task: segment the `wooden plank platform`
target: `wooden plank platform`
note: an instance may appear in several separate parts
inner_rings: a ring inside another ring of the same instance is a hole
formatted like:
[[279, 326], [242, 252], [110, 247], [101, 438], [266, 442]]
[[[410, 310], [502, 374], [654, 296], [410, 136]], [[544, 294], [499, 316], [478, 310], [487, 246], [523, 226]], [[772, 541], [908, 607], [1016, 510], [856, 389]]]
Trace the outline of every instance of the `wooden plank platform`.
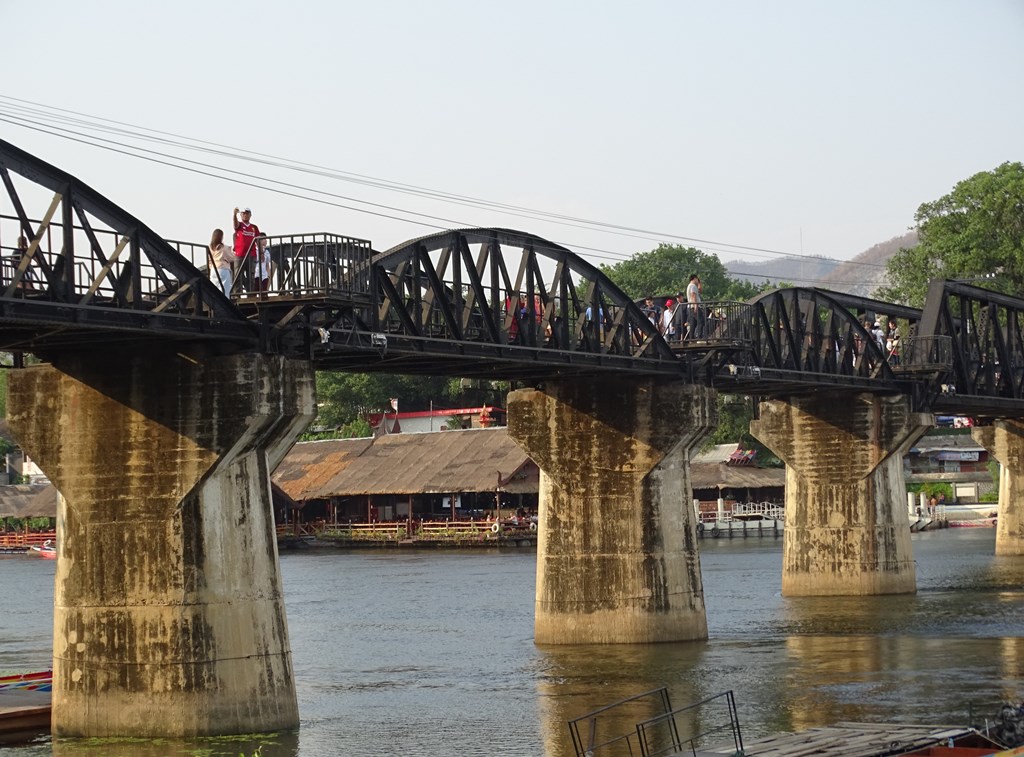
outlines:
[[[900, 755], [934, 745], [944, 745], [951, 737], [955, 740], [972, 732], [969, 728], [958, 726], [859, 723], [841, 722], [831, 726], [814, 728], [796, 733], [779, 733], [749, 742], [744, 740], [744, 757], [814, 757], [830, 755], [846, 757], [884, 757], [888, 755]], [[730, 744], [716, 747], [705, 747], [700, 754], [715, 755], [734, 755], [734, 747]]]
[[51, 693], [31, 690], [0, 691], [0, 744], [20, 742], [39, 734], [49, 732], [51, 720]]

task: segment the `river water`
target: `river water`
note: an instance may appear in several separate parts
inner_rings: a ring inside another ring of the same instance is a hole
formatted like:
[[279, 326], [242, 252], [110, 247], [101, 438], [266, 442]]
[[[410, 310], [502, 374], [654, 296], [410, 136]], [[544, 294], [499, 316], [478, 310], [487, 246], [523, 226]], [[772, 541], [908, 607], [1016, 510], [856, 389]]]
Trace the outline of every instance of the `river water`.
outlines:
[[[914, 534], [918, 594], [909, 596], [793, 599], [781, 597], [781, 538], [702, 540], [701, 555], [710, 638], [707, 642], [636, 646], [537, 647], [532, 641], [535, 553], [531, 551], [372, 551], [283, 553], [281, 560], [301, 719], [300, 732], [263, 738], [190, 742], [40, 742], [6, 750], [6, 755], [252, 755], [262, 744], [262, 756], [379, 755], [573, 755], [567, 721], [624, 697], [667, 685], [675, 707], [733, 689], [744, 738], [828, 724], [839, 720], [949, 724], [979, 723], [997, 714], [1000, 702], [1024, 697], [1024, 558], [994, 558], [994, 529], [975, 528]], [[3, 605], [0, 615], [0, 672], [49, 668], [54, 562], [17, 557], [0, 559]]]

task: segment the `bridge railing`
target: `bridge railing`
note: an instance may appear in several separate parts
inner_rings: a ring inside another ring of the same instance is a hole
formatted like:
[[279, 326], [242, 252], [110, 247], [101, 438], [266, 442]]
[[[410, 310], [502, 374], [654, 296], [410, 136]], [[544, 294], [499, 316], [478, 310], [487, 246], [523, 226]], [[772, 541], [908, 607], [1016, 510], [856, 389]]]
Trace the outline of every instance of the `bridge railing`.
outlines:
[[953, 365], [953, 346], [951, 336], [939, 336], [910, 336], [899, 340], [899, 346], [888, 354], [889, 362], [896, 370], [910, 372], [924, 371], [922, 372], [949, 371]]
[[[684, 308], [674, 320], [676, 325], [681, 325], [682, 331], [677, 326], [675, 334], [665, 334], [664, 308], [657, 306], [653, 309], [646, 307], [644, 299], [635, 303], [655, 326], [671, 342], [681, 342], [687, 344], [706, 342], [750, 343], [754, 338], [756, 323], [756, 316], [753, 306], [747, 303], [734, 301], [704, 301], [693, 308], [687, 303], [678, 304], [674, 308]], [[666, 300], [665, 296], [659, 296], [655, 301], [663, 304]]]
[[[233, 275], [229, 294], [232, 298], [264, 300], [278, 296], [299, 297], [321, 297], [335, 294], [352, 295], [368, 295], [370, 290], [368, 265], [373, 253], [370, 241], [329, 233], [263, 236], [257, 239], [258, 253], [236, 259], [231, 252]], [[215, 284], [220, 285], [219, 279], [212, 271], [213, 266], [207, 246], [188, 242], [170, 241], [173, 246], [199, 269], [208, 273]], [[231, 247], [229, 238], [224, 243]]]
[[[753, 342], [756, 326], [756, 316], [753, 307], [746, 303], [726, 301], [713, 301], [702, 304], [700, 318], [695, 338], [713, 342], [748, 343]], [[686, 341], [690, 336], [685, 334], [683, 340]]]
[[[153, 264], [147, 255], [132, 255], [133, 238], [119, 231], [103, 228], [95, 223], [86, 227], [79, 223], [45, 225], [36, 220], [29, 220], [32, 225], [41, 227], [38, 239], [32, 240], [30, 261], [24, 263], [25, 253], [16, 244], [21, 235], [20, 218], [0, 213], [0, 293], [11, 287], [10, 295], [38, 301], [71, 301], [103, 307], [148, 307], [174, 300], [182, 303], [183, 281], [178, 281]], [[70, 246], [75, 252], [70, 269], [66, 268], [65, 251]], [[200, 303], [185, 309], [202, 310]], [[137, 259], [135, 269], [130, 262]]]

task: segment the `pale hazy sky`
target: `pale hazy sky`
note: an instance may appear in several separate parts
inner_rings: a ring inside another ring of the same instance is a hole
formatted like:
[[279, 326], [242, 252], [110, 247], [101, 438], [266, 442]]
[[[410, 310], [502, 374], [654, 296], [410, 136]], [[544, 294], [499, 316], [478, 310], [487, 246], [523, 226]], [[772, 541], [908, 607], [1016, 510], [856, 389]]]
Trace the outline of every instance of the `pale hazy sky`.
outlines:
[[[1024, 161], [1024, 0], [834, 0], [815, 2], [569, 2], [433, 0], [429, 2], [254, 2], [234, 4], [194, 0], [161, 3], [0, 0], [4, 76], [0, 80], [0, 118], [25, 122], [22, 100], [380, 179], [656, 232], [636, 238], [526, 218], [200, 153], [174, 152], [182, 157], [257, 175], [252, 188], [120, 155], [0, 121], [0, 136], [79, 177], [169, 238], [208, 241], [211, 228], [228, 226], [233, 205], [252, 205], [256, 222], [269, 234], [326, 230], [371, 239], [378, 251], [441, 227], [462, 225], [518, 227], [570, 246], [596, 263], [610, 262], [678, 235], [712, 242], [698, 245], [728, 260], [741, 257], [724, 244], [847, 258], [907, 230], [918, 205], [948, 193], [956, 182], [1006, 161]], [[356, 207], [359, 200], [437, 217], [424, 226], [273, 193], [270, 179], [301, 185], [298, 194], [335, 193], [329, 202]]]

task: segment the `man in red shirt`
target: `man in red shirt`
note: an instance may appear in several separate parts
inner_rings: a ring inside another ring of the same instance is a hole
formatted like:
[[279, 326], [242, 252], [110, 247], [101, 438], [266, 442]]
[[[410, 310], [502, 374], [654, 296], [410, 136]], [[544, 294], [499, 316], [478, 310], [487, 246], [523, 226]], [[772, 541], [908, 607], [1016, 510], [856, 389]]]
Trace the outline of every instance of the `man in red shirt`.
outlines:
[[255, 240], [262, 234], [255, 224], [250, 223], [251, 215], [251, 209], [247, 207], [241, 211], [241, 220], [239, 220], [239, 208], [235, 206], [233, 214], [235, 269], [236, 278], [240, 278], [240, 285], [244, 290], [253, 291], [254, 270], [258, 262], [259, 247]]

